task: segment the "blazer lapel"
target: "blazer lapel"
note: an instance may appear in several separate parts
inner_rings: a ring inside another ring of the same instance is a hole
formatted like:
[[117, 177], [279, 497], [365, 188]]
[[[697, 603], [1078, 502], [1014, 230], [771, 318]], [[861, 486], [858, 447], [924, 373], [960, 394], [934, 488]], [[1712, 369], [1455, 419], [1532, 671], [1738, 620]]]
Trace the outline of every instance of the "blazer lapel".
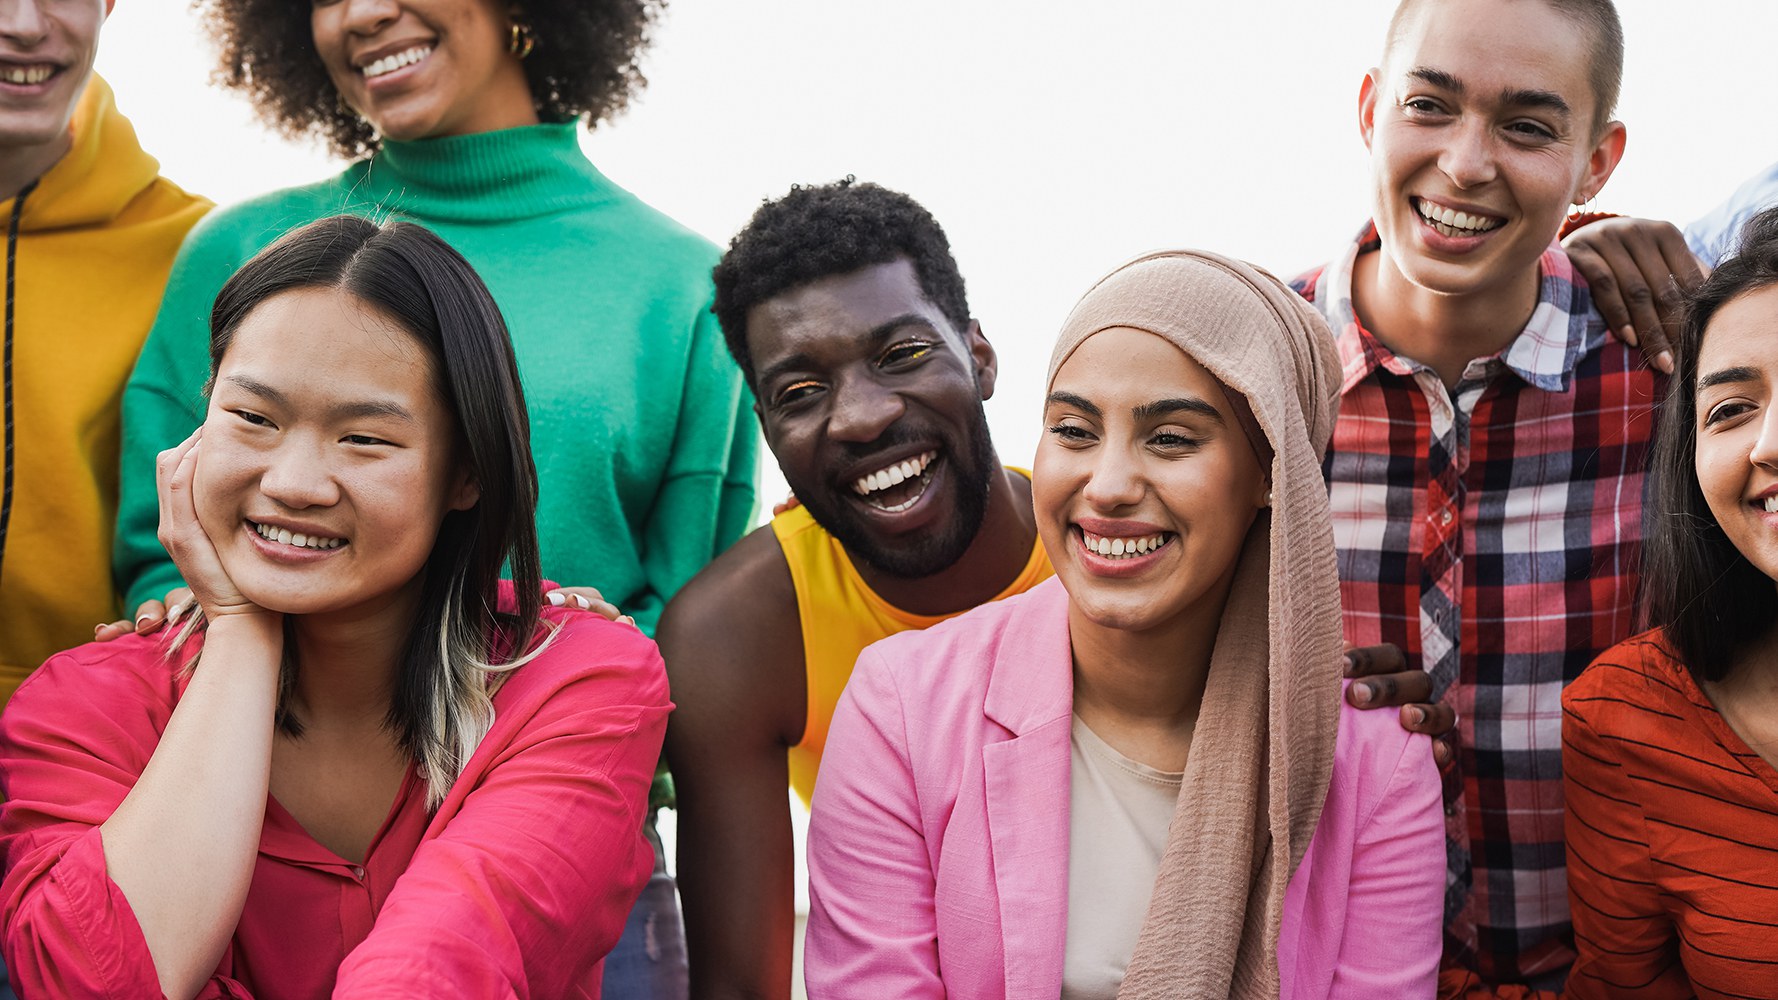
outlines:
[[1072, 661], [1068, 636], [1066, 592], [1053, 579], [1040, 586], [1011, 619], [994, 654], [985, 710], [988, 717], [1014, 734], [1011, 739], [983, 746], [983, 761], [987, 811], [1005, 960], [1007, 1000], [1053, 1000], [1060, 991], [1067, 917]]

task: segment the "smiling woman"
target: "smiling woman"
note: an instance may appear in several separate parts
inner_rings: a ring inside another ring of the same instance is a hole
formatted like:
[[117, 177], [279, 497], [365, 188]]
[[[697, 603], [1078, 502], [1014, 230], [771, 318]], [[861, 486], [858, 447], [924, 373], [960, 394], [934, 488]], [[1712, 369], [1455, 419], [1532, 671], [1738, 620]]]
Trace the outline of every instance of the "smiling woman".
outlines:
[[203, 427], [159, 459], [160, 536], [200, 607], [182, 629], [81, 647], [53, 658], [18, 692], [0, 724], [0, 850], [6, 859], [4, 944], [10, 970], [24, 995], [309, 998], [356, 995], [567, 996], [592, 988], [653, 865], [640, 826], [670, 704], [659, 654], [635, 629], [586, 613], [542, 607], [534, 517], [537, 487], [518, 372], [498, 309], [466, 261], [419, 226], [337, 217], [299, 229], [253, 258], [221, 289], [211, 321], [213, 390]]
[[1340, 629], [1333, 533], [1319, 461], [1332, 430], [1339, 367], [1333, 340], [1317, 313], [1269, 274], [1219, 255], [1180, 250], [1146, 255], [1111, 273], [1076, 305], [1052, 356], [1043, 438], [1031, 478], [1036, 523], [1057, 578], [940, 624], [880, 641], [863, 652], [834, 717], [814, 798], [809, 845], [811, 905], [805, 960], [811, 997], [1233, 997], [1428, 996], [1436, 973], [1442, 872], [1427, 863], [1442, 841], [1437, 775], [1423, 738], [1402, 732], [1392, 717], [1341, 706]]

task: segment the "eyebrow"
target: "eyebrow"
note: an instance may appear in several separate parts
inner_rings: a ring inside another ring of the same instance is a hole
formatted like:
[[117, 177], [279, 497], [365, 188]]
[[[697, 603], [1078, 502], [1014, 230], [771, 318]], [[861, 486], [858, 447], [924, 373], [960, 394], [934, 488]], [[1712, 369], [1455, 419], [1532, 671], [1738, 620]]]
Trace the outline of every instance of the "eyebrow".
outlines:
[[[897, 316], [874, 326], [864, 333], [862, 339], [874, 348], [898, 331], [909, 326], [917, 326], [929, 332], [937, 339], [943, 340], [942, 336], [932, 322], [920, 314], [909, 312]], [[799, 352], [776, 362], [759, 371], [756, 376], [758, 384], [762, 386], [789, 372], [806, 371], [819, 366], [814, 358], [806, 352]]]
[[[360, 419], [384, 417], [415, 423], [415, 417], [408, 409], [393, 401], [372, 399], [347, 402], [330, 407], [327, 414], [334, 419]], [[223, 380], [257, 397], [279, 406], [292, 406], [290, 398], [277, 389], [249, 376], [236, 374], [228, 376]]]
[[1700, 393], [1704, 390], [1721, 384], [1754, 382], [1758, 380], [1758, 373], [1750, 366], [1735, 366], [1716, 371], [1703, 376], [1698, 380], [1697, 389]]
[[[1209, 417], [1220, 425], [1225, 423], [1221, 414], [1213, 405], [1202, 399], [1194, 397], [1180, 397], [1155, 400], [1132, 408], [1132, 413], [1138, 422], [1146, 422], [1177, 413], [1190, 413]], [[1095, 418], [1102, 417], [1102, 411], [1096, 404], [1074, 393], [1060, 390], [1049, 394], [1046, 402], [1076, 408]]]
[[[1554, 112], [1566, 121], [1572, 117], [1572, 108], [1565, 99], [1555, 92], [1537, 89], [1507, 88], [1501, 92], [1499, 100], [1503, 106], [1522, 108], [1541, 108]], [[1438, 88], [1462, 95], [1466, 89], [1461, 80], [1445, 71], [1427, 67], [1417, 67], [1407, 72], [1408, 76]]]

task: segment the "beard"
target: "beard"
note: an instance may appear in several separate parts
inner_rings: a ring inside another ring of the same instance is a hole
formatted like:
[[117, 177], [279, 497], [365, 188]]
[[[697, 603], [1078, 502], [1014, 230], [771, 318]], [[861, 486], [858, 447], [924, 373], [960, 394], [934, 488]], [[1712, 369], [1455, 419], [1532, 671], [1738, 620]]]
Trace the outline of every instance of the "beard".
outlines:
[[[949, 436], [940, 436], [940, 461], [949, 463], [949, 485], [955, 499], [952, 515], [943, 525], [916, 535], [882, 540], [872, 531], [866, 516], [848, 499], [837, 495], [829, 482], [804, 485], [792, 483], [793, 491], [817, 522], [842, 544], [853, 558], [891, 576], [913, 579], [932, 575], [953, 566], [973, 543], [985, 517], [992, 476], [999, 471], [984, 411], [978, 404], [960, 442]], [[868, 453], [881, 453], [918, 440], [921, 436], [898, 425], [868, 446]], [[850, 455], [844, 461], [850, 463], [856, 458]]]

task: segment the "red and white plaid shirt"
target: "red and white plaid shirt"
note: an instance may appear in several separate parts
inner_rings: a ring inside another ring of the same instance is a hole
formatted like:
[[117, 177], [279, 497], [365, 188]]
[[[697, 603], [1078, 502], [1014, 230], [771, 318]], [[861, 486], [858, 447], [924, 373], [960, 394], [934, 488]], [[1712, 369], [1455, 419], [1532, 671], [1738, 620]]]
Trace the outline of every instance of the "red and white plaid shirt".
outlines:
[[1453, 391], [1428, 366], [1395, 354], [1362, 327], [1352, 307], [1352, 271], [1358, 255], [1378, 248], [1375, 228], [1368, 228], [1341, 259], [1293, 283], [1321, 311], [1337, 336], [1344, 371], [1338, 420], [1325, 465], [1338, 549], [1346, 641], [1354, 646], [1394, 643], [1433, 677], [1435, 694], [1459, 712], [1457, 768], [1448, 782], [1447, 959], [1473, 968], [1488, 982], [1558, 986], [1573, 958], [1564, 862], [1560, 691], [1599, 653], [1635, 632], [1645, 470], [1663, 378], [1644, 365], [1640, 352], [1610, 338], [1565, 253], [1555, 244], [1542, 255], [1539, 301], [1527, 326], [1501, 354], [1471, 361]]

